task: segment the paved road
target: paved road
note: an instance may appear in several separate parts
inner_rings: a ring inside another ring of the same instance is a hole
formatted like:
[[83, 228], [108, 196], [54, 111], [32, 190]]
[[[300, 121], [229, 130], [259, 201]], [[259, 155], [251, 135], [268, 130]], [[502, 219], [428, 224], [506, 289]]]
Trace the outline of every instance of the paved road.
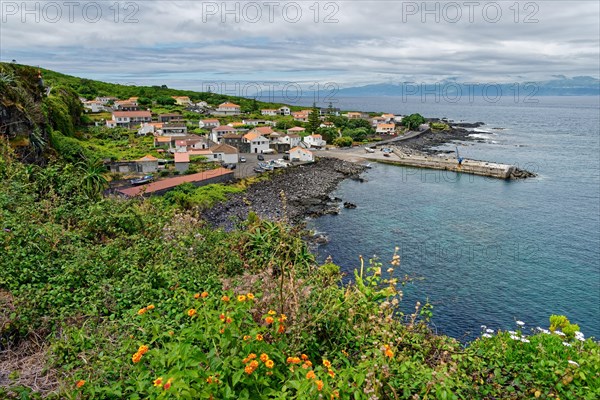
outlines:
[[[244, 163], [238, 163], [234, 173], [235, 178], [243, 178], [251, 176], [255, 176], [258, 174], [254, 170], [255, 166], [256, 168], [259, 162], [257, 158], [257, 154], [245, 154], [240, 154], [240, 157], [244, 157], [247, 161]], [[280, 159], [283, 157], [283, 154], [263, 154], [265, 161]]]

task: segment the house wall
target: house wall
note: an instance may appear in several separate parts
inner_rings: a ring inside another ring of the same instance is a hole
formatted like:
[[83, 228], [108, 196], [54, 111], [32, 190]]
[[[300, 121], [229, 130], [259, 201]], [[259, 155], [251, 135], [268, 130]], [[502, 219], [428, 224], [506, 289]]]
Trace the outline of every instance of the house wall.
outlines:
[[158, 169], [158, 161], [148, 161], [146, 162], [137, 162], [137, 172], [148, 173], [156, 172]]
[[285, 153], [285, 152], [290, 150], [290, 144], [286, 143], [271, 143], [269, 146], [270, 148], [274, 150], [278, 153]]
[[181, 172], [179, 173], [183, 173], [189, 169], [189, 162], [176, 162], [175, 165], [175, 170]]

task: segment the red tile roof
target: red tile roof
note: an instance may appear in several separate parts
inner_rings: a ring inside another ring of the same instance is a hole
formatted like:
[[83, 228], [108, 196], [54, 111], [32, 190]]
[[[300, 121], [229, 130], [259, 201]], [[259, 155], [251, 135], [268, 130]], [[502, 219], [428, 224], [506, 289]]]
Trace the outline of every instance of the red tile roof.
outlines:
[[238, 149], [234, 147], [226, 144], [221, 144], [221, 145], [211, 148], [212, 153], [236, 154], [238, 153]]
[[113, 114], [116, 117], [134, 117], [132, 118], [140, 117], [144, 117], [151, 118], [151, 112], [149, 111], [114, 111]]
[[137, 186], [125, 189], [120, 189], [119, 192], [127, 196], [132, 197], [145, 194], [150, 194], [155, 192], [173, 188], [181, 184], [188, 182], [195, 183], [193, 182], [198, 182], [229, 174], [233, 174], [233, 171], [223, 168], [217, 168], [219, 169], [209, 170], [194, 174], [175, 177], [157, 181], [146, 185]]
[[140, 162], [147, 162], [155, 161], [159, 160], [155, 157], [151, 155], [147, 155], [135, 161]]
[[174, 155], [174, 162], [177, 163], [181, 163], [179, 162], [185, 163], [190, 161], [189, 153], [185, 152], [185, 153], [180, 152], [176, 152]]

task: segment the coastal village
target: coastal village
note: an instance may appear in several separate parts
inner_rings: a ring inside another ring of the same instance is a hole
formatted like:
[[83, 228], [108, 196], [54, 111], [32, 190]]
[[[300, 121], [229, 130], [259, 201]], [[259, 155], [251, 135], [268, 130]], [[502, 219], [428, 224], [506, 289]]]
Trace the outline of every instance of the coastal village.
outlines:
[[[135, 132], [136, 137], [152, 138], [152, 151], [140, 158], [123, 160], [106, 160], [105, 165], [112, 173], [139, 178], [130, 180], [134, 187], [120, 188], [118, 192], [127, 196], [143, 194], [160, 194], [182, 183], [189, 182], [198, 186], [230, 180], [234, 177], [244, 177], [295, 164], [313, 162], [319, 152], [343, 143], [335, 140], [343, 136], [341, 127], [336, 126], [335, 121], [349, 122], [354, 127], [361, 127], [362, 139], [381, 140], [388, 139], [404, 132], [401, 122], [403, 117], [388, 113], [378, 114], [359, 112], [345, 112], [333, 107], [294, 110], [285, 105], [275, 108], [264, 108], [244, 113], [241, 106], [229, 101], [213, 106], [204, 101], [194, 102], [187, 96], [172, 96], [171, 107], [139, 105], [139, 98], [118, 99], [114, 97], [98, 97], [93, 100], [80, 99], [88, 115], [100, 117], [95, 120], [95, 125], [108, 129]], [[420, 129], [428, 129], [429, 125], [425, 124]], [[142, 188], [134, 186], [149, 183]], [[157, 173], [161, 178], [159, 182], [155, 177]], [[242, 162], [245, 168], [237, 168]]]

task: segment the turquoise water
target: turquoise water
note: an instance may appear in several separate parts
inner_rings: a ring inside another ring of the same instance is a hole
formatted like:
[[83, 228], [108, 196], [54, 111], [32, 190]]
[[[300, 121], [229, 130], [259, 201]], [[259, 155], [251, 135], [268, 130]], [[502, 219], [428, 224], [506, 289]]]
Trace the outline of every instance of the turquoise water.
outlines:
[[565, 314], [588, 336], [600, 337], [600, 115], [598, 98], [541, 98], [538, 104], [516, 104], [512, 101], [496, 103], [457, 104], [404, 102], [399, 98], [370, 99], [366, 98], [340, 99], [339, 107], [350, 109], [375, 110], [406, 114], [419, 111], [426, 116], [448, 117], [455, 120], [484, 121], [489, 132], [478, 132], [486, 142], [458, 146], [463, 157], [515, 164], [538, 173], [538, 178], [522, 181], [505, 181], [447, 172], [378, 165], [364, 174], [367, 182], [344, 181], [334, 195], [358, 205], [354, 210], [343, 210], [338, 216], [326, 216], [309, 222], [309, 226], [328, 235], [331, 242], [318, 248], [318, 256], [322, 260], [329, 255], [349, 274], [358, 264], [358, 255], [368, 256], [377, 255], [384, 261], [390, 260], [395, 246], [401, 247], [401, 272], [421, 277], [405, 288], [404, 311], [412, 311], [415, 301], [430, 300], [434, 305], [434, 324], [438, 331], [459, 338], [469, 339], [478, 334], [482, 324], [495, 329], [513, 329], [515, 320], [525, 321], [529, 327], [547, 326], [550, 314]]

